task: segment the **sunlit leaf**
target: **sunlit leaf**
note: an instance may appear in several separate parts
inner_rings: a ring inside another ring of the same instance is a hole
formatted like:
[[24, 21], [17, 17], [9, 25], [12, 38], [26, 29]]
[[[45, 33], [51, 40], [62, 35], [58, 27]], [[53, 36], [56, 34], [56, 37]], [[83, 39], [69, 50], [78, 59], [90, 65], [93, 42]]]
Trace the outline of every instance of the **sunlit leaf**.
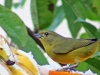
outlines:
[[[17, 42], [21, 43], [22, 47], [23, 46], [26, 44], [27, 40], [27, 33], [25, 25], [21, 19], [14, 13], [9, 9], [1, 5], [0, 6], [0, 25], [6, 32], [11, 38], [14, 37], [12, 40], [13, 40], [13, 41], [17, 39]], [[16, 42], [15, 41], [15, 43], [16, 43]]]
[[93, 7], [97, 8], [96, 9], [97, 14], [100, 16], [100, 0], [93, 0], [94, 2], [93, 3]]
[[100, 21], [100, 16], [99, 16], [93, 12], [89, 10], [87, 10], [87, 18], [91, 20]]

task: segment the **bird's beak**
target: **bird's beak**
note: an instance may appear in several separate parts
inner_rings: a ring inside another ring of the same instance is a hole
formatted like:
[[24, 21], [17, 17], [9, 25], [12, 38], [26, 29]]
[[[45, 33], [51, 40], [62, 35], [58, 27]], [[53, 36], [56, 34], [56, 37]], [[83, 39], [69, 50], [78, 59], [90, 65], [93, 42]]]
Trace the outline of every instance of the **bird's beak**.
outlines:
[[33, 35], [35, 35], [35, 37], [40, 38], [42, 37], [41, 34], [38, 33]]

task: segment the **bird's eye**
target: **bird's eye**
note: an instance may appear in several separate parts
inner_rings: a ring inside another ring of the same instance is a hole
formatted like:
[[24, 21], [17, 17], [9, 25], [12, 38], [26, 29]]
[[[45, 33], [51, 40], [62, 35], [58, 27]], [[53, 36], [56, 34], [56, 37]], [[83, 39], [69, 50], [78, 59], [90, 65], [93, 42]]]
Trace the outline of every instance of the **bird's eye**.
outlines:
[[45, 35], [48, 36], [50, 34], [47, 32], [45, 32]]

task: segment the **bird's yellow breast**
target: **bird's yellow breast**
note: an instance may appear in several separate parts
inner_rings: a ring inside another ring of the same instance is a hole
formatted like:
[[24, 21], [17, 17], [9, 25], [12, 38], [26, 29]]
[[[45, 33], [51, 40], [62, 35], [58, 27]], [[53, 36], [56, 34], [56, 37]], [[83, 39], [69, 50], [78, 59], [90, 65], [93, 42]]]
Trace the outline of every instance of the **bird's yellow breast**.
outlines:
[[45, 49], [48, 55], [55, 61], [63, 64], [76, 63], [78, 62], [76, 61], [80, 61], [80, 62], [85, 60], [89, 58], [94, 54], [95, 54], [98, 49], [99, 45], [99, 42], [98, 41], [90, 45], [76, 49], [67, 53], [61, 53], [63, 54], [59, 53], [58, 54], [53, 52], [52, 48], [47, 44], [45, 47]]

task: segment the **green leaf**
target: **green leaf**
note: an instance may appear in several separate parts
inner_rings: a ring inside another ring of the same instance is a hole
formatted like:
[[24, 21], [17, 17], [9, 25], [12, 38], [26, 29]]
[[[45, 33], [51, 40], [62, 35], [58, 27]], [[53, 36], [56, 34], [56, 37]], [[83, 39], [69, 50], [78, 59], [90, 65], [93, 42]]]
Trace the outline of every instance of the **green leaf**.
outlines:
[[[70, 8], [73, 12], [75, 16], [76, 14], [76, 17], [80, 17], [84, 19], [86, 19], [86, 10], [84, 6], [80, 0], [63, 0], [65, 4], [66, 2], [67, 6], [68, 4]], [[66, 10], [68, 9], [66, 8], [65, 6]], [[70, 12], [70, 11], [69, 10], [69, 12]], [[71, 15], [70, 14], [70, 16], [71, 16]]]
[[[23, 46], [26, 44], [27, 40], [27, 33], [26, 28], [23, 22], [17, 15], [7, 8], [1, 5], [0, 6], [0, 25], [6, 32], [11, 38], [14, 37], [12, 40], [14, 41], [14, 40], [18, 39], [17, 43], [18, 42], [21, 43], [22, 47]], [[16, 42], [15, 41], [15, 43], [16, 43]]]
[[21, 3], [21, 7], [22, 5], [23, 7], [26, 2], [26, 0], [22, 0]]
[[[77, 70], [84, 72], [85, 72], [90, 69], [93, 73], [95, 73], [99, 75], [100, 73], [100, 68], [98, 69], [100, 61], [100, 60], [99, 60], [95, 58], [91, 58], [93, 59], [89, 59], [83, 62], [82, 62], [78, 65]], [[95, 66], [95, 64], [96, 64], [96, 65]], [[98, 67], [97, 68], [97, 66], [98, 66]]]
[[64, 18], [65, 16], [65, 14], [62, 8], [62, 6], [58, 6], [60, 7], [56, 7], [55, 13], [53, 21], [50, 26], [49, 28], [48, 26], [48, 30], [53, 30], [51, 31], [55, 30], [55, 29], [61, 22]]
[[[68, 26], [71, 32], [73, 38], [74, 36], [74, 39], [77, 35], [81, 27], [81, 25], [82, 24], [78, 23], [75, 22], [79, 16], [84, 18], [86, 17], [81, 16], [84, 14], [85, 16], [85, 11], [82, 11], [84, 9], [83, 8], [80, 4], [81, 3], [77, 0], [73, 1], [69, 0], [62, 0], [64, 12], [65, 12], [65, 17], [66, 17], [68, 22]], [[80, 13], [78, 16], [79, 10], [81, 11], [84, 12], [81, 14], [81, 12]], [[77, 7], [79, 7], [80, 5], [80, 8], [77, 9]], [[81, 6], [82, 8], [82, 10], [81, 10]], [[74, 6], [74, 4], [75, 4], [75, 5]], [[75, 7], [75, 8], [74, 9], [74, 7]], [[78, 12], [77, 13], [77, 11], [78, 11]]]
[[100, 39], [100, 29], [96, 30], [98, 31], [95, 31], [94, 36], [95, 34], [95, 37]]
[[94, 34], [91, 33], [88, 29], [84, 27], [84, 28], [86, 32], [90, 38], [95, 38]]
[[93, 8], [93, 0], [81, 0], [83, 4], [86, 8], [86, 10], [89, 10], [90, 12], [90, 10], [95, 13], [96, 13], [96, 10], [94, 6]]
[[93, 4], [93, 5], [96, 9], [98, 15], [100, 16], [100, 0], [92, 0], [94, 1]]
[[94, 1], [98, 1], [96, 0], [81, 0], [86, 10], [86, 14], [87, 18], [91, 20], [95, 20], [100, 21], [100, 17], [97, 13], [97, 10], [95, 6], [94, 8], [94, 3], [93, 5]]
[[100, 16], [99, 16], [93, 12], [89, 10], [87, 10], [87, 18], [91, 20], [100, 21]]
[[89, 38], [88, 34], [86, 33], [82, 33], [80, 36], [80, 38]]
[[89, 65], [85, 62], [81, 62], [76, 69], [80, 71], [84, 71], [83, 72], [89, 69], [88, 66]]
[[22, 6], [23, 7], [26, 1], [27, 0], [22, 0], [18, 3], [15, 3], [14, 6], [15, 8], [19, 8], [17, 7]]
[[47, 60], [41, 51], [41, 49], [40, 51], [36, 44], [33, 40], [33, 39], [28, 36], [28, 40], [26, 45], [24, 45], [26, 46], [21, 49], [27, 52], [31, 51], [34, 57], [39, 65], [43, 65], [48, 64], [48, 61]]
[[32, 19], [35, 29], [44, 29], [50, 26], [51, 23], [53, 19], [53, 15], [54, 9], [56, 2], [56, 0], [31, 0], [31, 13]]
[[19, 3], [15, 3], [14, 6], [14, 8], [17, 8], [21, 5]]
[[5, 5], [4, 3], [5, 7], [6, 7], [10, 9], [11, 9], [12, 5], [12, 1], [14, 0], [5, 0]]
[[100, 73], [100, 65], [99, 67], [100, 63], [100, 60], [96, 58], [92, 58], [85, 61], [85, 62], [89, 64], [88, 68], [89, 66], [91, 70], [99, 75]]
[[91, 10], [92, 10], [93, 6], [93, 0], [81, 0], [82, 2], [86, 7], [87, 8]]
[[82, 25], [87, 33], [89, 37], [93, 37], [94, 39], [95, 35], [94, 35], [97, 30], [97, 28], [93, 25], [87, 22], [81, 18], [78, 18], [76, 22], [78, 22], [82, 23]]

